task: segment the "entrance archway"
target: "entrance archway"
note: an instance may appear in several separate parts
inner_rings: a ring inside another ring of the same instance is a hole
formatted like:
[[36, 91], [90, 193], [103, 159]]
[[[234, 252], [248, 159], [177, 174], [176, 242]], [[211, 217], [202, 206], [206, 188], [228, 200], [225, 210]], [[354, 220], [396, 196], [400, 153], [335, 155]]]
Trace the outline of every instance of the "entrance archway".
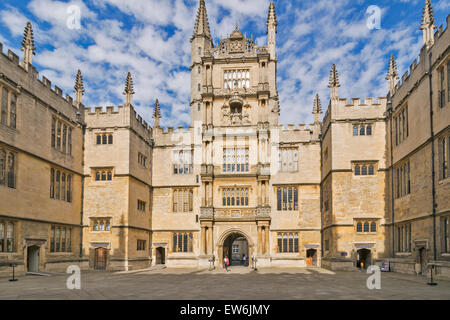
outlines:
[[161, 247], [157, 247], [159, 248], [156, 248], [156, 264], [165, 264], [165, 248]]
[[247, 239], [243, 234], [236, 232], [229, 234], [226, 238], [223, 243], [223, 255], [221, 258], [222, 262], [224, 257], [228, 257], [230, 262], [230, 266], [249, 266], [249, 243]]
[[371, 263], [371, 250], [367, 249], [361, 249], [357, 251], [357, 265], [356, 263], [357, 268], [362, 269], [367, 269], [368, 267]]
[[421, 275], [425, 275], [427, 272], [427, 266], [426, 249], [423, 247], [422, 247], [418, 249], [418, 262], [420, 265], [420, 273]]
[[40, 247], [35, 245], [34, 245], [27, 247], [27, 271], [30, 272], [39, 272], [39, 255]]
[[317, 250], [315, 249], [308, 249], [306, 252], [306, 263], [307, 267], [316, 267], [317, 265]]

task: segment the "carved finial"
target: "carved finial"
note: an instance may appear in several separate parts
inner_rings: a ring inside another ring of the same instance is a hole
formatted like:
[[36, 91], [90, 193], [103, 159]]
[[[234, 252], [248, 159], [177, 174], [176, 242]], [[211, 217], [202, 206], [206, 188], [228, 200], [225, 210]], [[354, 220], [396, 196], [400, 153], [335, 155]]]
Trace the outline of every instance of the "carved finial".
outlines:
[[333, 64], [330, 73], [329, 83], [328, 87], [330, 88], [330, 98], [333, 99], [338, 98], [338, 89], [340, 86], [338, 72], [335, 64]]
[[395, 88], [396, 80], [399, 79], [399, 76], [398, 76], [396, 63], [393, 55], [391, 55], [388, 68], [388, 72], [387, 75], [386, 80], [388, 80], [389, 90], [390, 94], [393, 95]]
[[320, 122], [320, 118], [322, 113], [321, 103], [320, 98], [318, 93], [317, 93], [314, 100], [313, 115], [314, 113], [314, 123], [318, 123]]
[[199, 7], [195, 24], [193, 37], [198, 36], [204, 36], [208, 38], [212, 41], [209, 24], [208, 20], [206, 7], [205, 2], [205, 0], [200, 0], [199, 5]]
[[82, 75], [80, 70], [78, 68], [78, 70], [75, 81], [74, 91], [76, 94], [76, 104], [78, 105], [82, 103], [82, 97], [85, 91], [84, 88]]
[[133, 82], [130, 71], [129, 73], [128, 71], [128, 76], [127, 74], [125, 89], [123, 93], [126, 97], [126, 102], [124, 102], [128, 105], [131, 105], [132, 103], [132, 95], [135, 93], [133, 89]]
[[434, 25], [434, 17], [432, 5], [430, 0], [426, 0], [425, 5], [423, 9], [423, 13], [421, 26], [418, 28], [423, 31], [423, 44], [427, 46], [427, 48], [431, 47], [434, 43], [434, 29], [438, 28]]
[[160, 125], [161, 114], [160, 109], [159, 103], [158, 99], [156, 99], [154, 107], [153, 117], [154, 121], [154, 127], [159, 127]]
[[25, 66], [27, 69], [28, 65], [28, 64], [32, 64], [32, 56], [35, 55], [34, 49], [35, 50], [33, 34], [32, 26], [30, 22], [28, 21], [26, 26], [24, 30], [24, 37], [22, 41], [22, 46], [21, 50], [24, 51], [24, 60]]
[[267, 29], [266, 33], [268, 34], [268, 50], [271, 58], [274, 59], [276, 58], [276, 39], [277, 27], [278, 23], [276, 17], [275, 6], [273, 2], [271, 2], [269, 8], [267, 23]]
[[[267, 23], [267, 29], [269, 29], [270, 26], [275, 26], [275, 28], [278, 24], [276, 16], [275, 6], [273, 2], [271, 2], [269, 7]], [[268, 30], [267, 31], [268, 34]]]

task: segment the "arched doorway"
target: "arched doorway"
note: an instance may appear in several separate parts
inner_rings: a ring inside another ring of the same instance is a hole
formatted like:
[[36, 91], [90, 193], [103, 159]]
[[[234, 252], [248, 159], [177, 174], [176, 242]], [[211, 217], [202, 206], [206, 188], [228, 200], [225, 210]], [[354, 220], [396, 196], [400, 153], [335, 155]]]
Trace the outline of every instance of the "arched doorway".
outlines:
[[371, 251], [368, 249], [361, 249], [357, 251], [357, 262], [356, 264], [357, 268], [362, 269], [367, 269], [368, 267], [371, 263]]
[[40, 247], [35, 245], [34, 245], [27, 247], [27, 271], [30, 272], [39, 272], [39, 255]]
[[156, 248], [156, 264], [165, 264], [165, 248], [161, 247], [157, 247], [159, 248]]
[[237, 233], [232, 233], [228, 235], [224, 241], [223, 247], [223, 251], [222, 262], [224, 257], [228, 257], [230, 262], [230, 266], [249, 266], [249, 244], [246, 237], [242, 234], [235, 232]]
[[421, 275], [425, 275], [427, 272], [427, 263], [426, 250], [424, 247], [420, 247], [418, 251], [418, 262], [420, 265], [420, 273]]
[[102, 247], [99, 247], [95, 249], [94, 269], [97, 270], [106, 270], [107, 260], [107, 249]]
[[307, 267], [316, 267], [317, 265], [317, 250], [315, 249], [308, 249], [306, 252], [306, 263]]

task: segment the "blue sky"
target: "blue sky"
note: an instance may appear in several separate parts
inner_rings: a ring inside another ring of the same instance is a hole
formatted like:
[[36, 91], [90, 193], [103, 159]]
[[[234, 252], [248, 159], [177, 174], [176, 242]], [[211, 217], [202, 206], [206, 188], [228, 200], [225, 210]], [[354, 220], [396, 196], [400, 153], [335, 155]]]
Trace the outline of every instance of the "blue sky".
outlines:
[[[0, 40], [4, 45], [4, 51], [11, 49], [22, 57], [21, 43], [24, 26], [29, 19], [33, 23], [36, 51], [33, 62], [39, 72], [72, 96], [75, 76], [78, 69], [82, 71], [86, 90], [83, 102], [90, 107], [122, 104], [125, 79], [128, 71], [132, 73], [135, 89], [134, 104], [137, 111], [150, 124], [154, 100], [158, 98], [162, 106], [162, 126], [176, 126], [189, 125], [190, 76], [188, 67], [190, 59], [190, 42], [199, 0], [1, 0], [0, 5]], [[341, 86], [339, 93], [340, 97], [371, 97], [385, 96], [387, 91], [386, 75], [389, 56], [393, 53], [396, 58], [399, 74], [403, 74], [418, 55], [422, 44], [420, 25], [424, 0], [394, 0], [388, 1], [332, 0], [279, 0], [275, 2], [278, 20], [277, 47], [278, 63], [278, 89], [280, 97], [281, 123], [311, 123], [313, 119], [311, 112], [315, 93], [319, 93], [325, 110], [329, 97], [328, 82], [330, 67], [335, 62], [339, 73]], [[205, 0], [214, 43], [232, 33], [237, 19], [242, 32], [253, 36], [259, 46], [266, 44], [266, 23], [269, 0]], [[450, 0], [432, 0], [437, 26], [444, 25], [450, 10]], [[365, 24], [370, 15], [365, 12], [371, 4], [381, 8], [381, 28], [370, 30]], [[81, 10], [81, 29], [68, 29], [67, 24], [69, 5], [78, 5]]]

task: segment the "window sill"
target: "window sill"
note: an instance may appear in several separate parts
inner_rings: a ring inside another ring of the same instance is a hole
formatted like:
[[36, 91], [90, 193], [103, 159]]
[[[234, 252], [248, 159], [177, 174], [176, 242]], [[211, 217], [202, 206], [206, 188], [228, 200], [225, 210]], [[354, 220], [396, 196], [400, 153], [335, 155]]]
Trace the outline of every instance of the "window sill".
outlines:
[[75, 253], [71, 252], [48, 252], [48, 254], [52, 256], [61, 255], [72, 255]]
[[412, 256], [412, 253], [410, 252], [396, 252], [395, 255], [398, 256]]
[[100, 233], [111, 233], [111, 231], [96, 231], [92, 230], [91, 233], [99, 234]]

